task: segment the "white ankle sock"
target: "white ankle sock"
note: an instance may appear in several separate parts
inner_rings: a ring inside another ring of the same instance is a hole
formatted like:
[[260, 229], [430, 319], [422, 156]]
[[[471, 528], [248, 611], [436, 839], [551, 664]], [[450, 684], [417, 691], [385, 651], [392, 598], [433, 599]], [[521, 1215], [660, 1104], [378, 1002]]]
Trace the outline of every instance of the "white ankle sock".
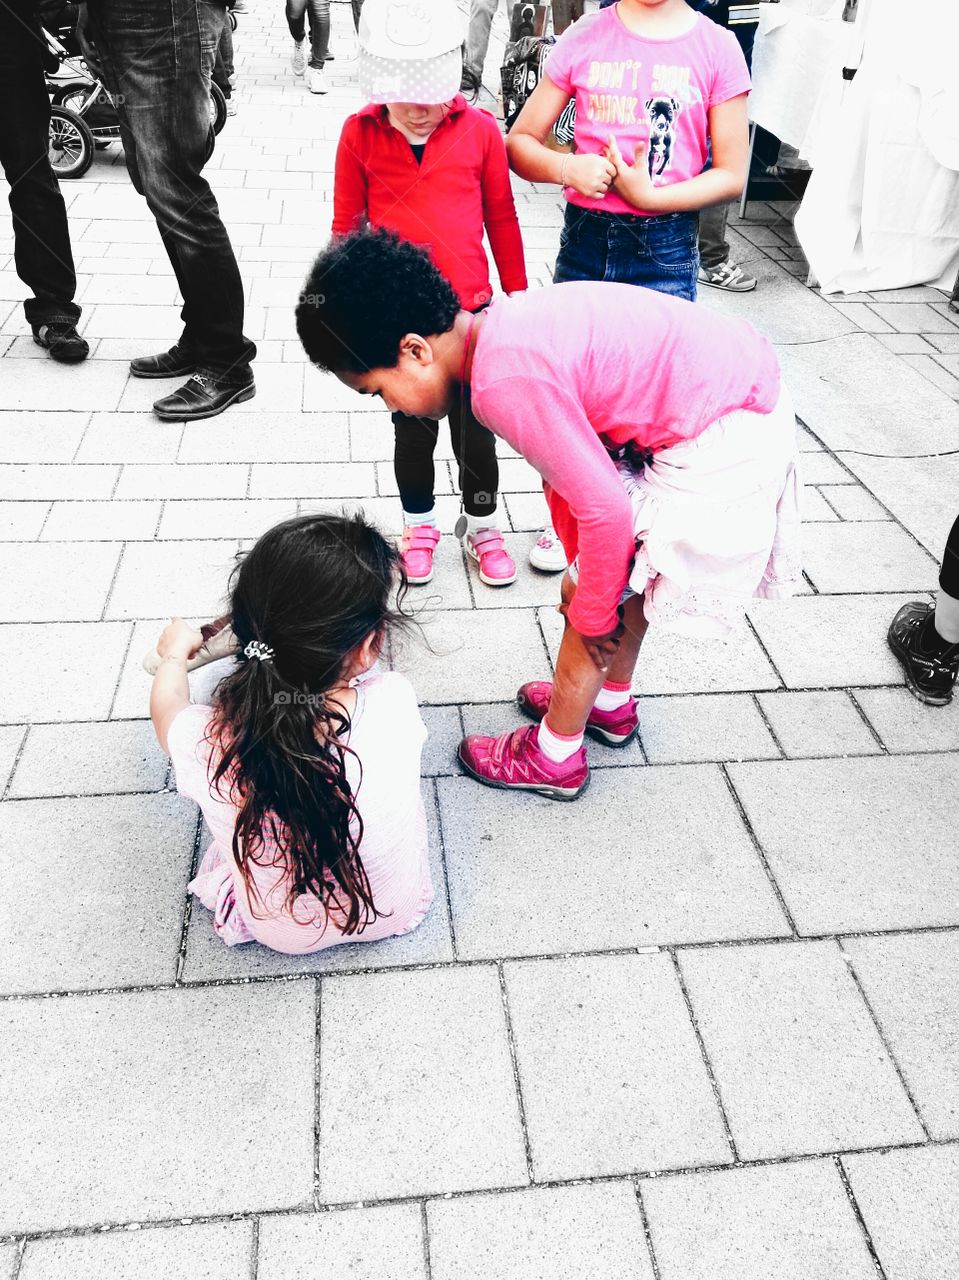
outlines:
[[612, 683], [607, 683], [602, 686], [594, 704], [594, 708], [603, 712], [611, 712], [625, 705], [631, 697], [631, 686]]
[[435, 527], [436, 523], [435, 507], [426, 512], [420, 513], [409, 513], [403, 510], [403, 519], [405, 527], [413, 527], [425, 525], [430, 525]]
[[941, 638], [951, 644], [959, 642], [959, 600], [940, 589], [937, 599], [934, 622], [935, 628]]
[[498, 518], [498, 514], [495, 510], [491, 513], [484, 516], [475, 516], [464, 512], [467, 524], [467, 534], [470, 535], [477, 533], [480, 529], [498, 529], [499, 525]]
[[537, 735], [537, 741], [540, 748], [550, 761], [558, 764], [564, 762], [580, 749], [583, 743], [583, 734], [572, 737], [557, 734], [551, 730], [544, 719], [539, 725]]

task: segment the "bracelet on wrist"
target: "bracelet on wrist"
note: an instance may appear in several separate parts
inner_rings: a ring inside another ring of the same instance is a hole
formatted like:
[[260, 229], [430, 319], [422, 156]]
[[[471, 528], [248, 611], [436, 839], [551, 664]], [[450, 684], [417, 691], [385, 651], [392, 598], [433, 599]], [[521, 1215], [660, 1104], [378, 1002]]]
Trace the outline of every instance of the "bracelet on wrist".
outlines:
[[567, 184], [566, 179], [567, 166], [572, 156], [572, 152], [567, 152], [563, 160], [561, 168], [560, 184], [564, 189]]

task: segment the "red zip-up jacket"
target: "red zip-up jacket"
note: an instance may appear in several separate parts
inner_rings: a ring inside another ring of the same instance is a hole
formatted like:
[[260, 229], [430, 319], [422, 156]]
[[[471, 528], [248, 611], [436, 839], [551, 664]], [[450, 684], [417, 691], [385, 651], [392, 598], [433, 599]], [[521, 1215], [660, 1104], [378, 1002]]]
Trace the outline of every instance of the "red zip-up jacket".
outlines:
[[488, 262], [483, 244], [484, 224], [504, 292], [526, 290], [527, 280], [521, 235], [515, 209], [504, 142], [494, 116], [471, 106], [458, 94], [445, 118], [428, 139], [419, 165], [406, 138], [391, 125], [384, 105], [370, 105], [345, 120], [338, 147], [335, 168], [333, 234], [346, 234], [367, 220], [374, 227], [392, 229], [405, 239], [428, 247], [435, 264], [449, 280], [466, 310], [475, 311], [492, 297]]

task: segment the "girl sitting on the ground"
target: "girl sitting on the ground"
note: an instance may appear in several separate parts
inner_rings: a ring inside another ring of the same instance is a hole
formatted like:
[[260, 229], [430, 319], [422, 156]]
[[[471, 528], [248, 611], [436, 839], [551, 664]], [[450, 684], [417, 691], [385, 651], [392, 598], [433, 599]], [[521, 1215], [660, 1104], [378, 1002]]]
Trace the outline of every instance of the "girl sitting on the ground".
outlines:
[[420, 780], [421, 749], [426, 736], [413, 690], [403, 676], [374, 669], [388, 631], [403, 618], [389, 606], [390, 593], [403, 576], [397, 551], [361, 519], [318, 514], [291, 519], [265, 533], [243, 559], [234, 576], [229, 606], [238, 662], [217, 686], [211, 705], [191, 704], [186, 662], [203, 646], [203, 635], [177, 618], [162, 633], [149, 708], [159, 742], [172, 756], [178, 791], [198, 802], [213, 838], [190, 888], [213, 913], [216, 932], [230, 945], [255, 940], [284, 953], [307, 953], [350, 941], [369, 941], [411, 931], [424, 919], [433, 897]]
[[421, 250], [387, 233], [366, 231], [334, 242], [317, 259], [297, 312], [298, 332], [309, 357], [361, 393], [380, 396], [392, 411], [438, 417], [468, 397], [476, 417], [529, 461], [542, 475], [553, 520], [572, 564], [562, 587], [567, 624], [552, 684], [536, 681], [519, 690], [520, 706], [541, 724], [495, 738], [471, 736], [459, 747], [462, 765], [482, 782], [571, 800], [588, 785], [584, 729], [613, 747], [629, 742], [639, 724], [630, 682], [648, 621], [696, 635], [724, 635], [751, 597], [790, 595], [799, 577], [795, 421], [773, 348], [751, 326], [654, 291], [598, 282], [569, 283], [498, 301], [477, 317], [461, 309], [455, 293]]

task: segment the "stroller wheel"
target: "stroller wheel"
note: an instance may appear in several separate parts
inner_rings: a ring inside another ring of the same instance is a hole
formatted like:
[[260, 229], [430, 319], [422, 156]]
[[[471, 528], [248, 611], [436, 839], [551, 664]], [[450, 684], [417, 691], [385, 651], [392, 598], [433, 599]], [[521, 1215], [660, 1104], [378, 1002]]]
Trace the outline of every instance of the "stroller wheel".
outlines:
[[218, 135], [222, 130], [227, 118], [227, 106], [225, 97], [219, 86], [211, 81], [210, 88], [210, 121], [213, 132]]
[[92, 86], [89, 82], [81, 81], [71, 81], [66, 84], [58, 86], [54, 91], [52, 97], [52, 105], [65, 107], [76, 112], [85, 104]]
[[65, 108], [54, 106], [51, 110], [48, 155], [54, 172], [58, 178], [79, 178], [89, 170], [95, 152], [95, 144], [91, 130], [84, 120]]

